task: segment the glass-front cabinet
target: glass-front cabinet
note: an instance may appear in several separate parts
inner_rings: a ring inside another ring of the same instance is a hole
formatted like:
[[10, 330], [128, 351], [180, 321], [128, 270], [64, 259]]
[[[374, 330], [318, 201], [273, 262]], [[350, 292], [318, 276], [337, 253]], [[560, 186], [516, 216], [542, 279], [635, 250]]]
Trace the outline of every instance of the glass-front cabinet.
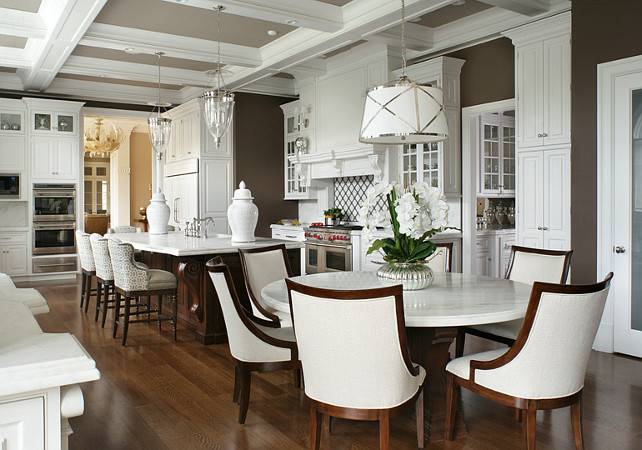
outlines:
[[307, 153], [311, 144], [311, 133], [309, 113], [306, 109], [300, 107], [300, 101], [297, 100], [280, 106], [284, 113], [284, 186], [285, 190], [284, 195], [284, 200], [298, 200], [310, 198], [310, 191], [308, 187], [302, 185], [299, 177], [296, 172], [296, 163], [289, 158], [297, 155]]
[[404, 145], [401, 154], [401, 183], [405, 185], [409, 185], [417, 181], [423, 181], [427, 183], [432, 187], [436, 187], [443, 191], [442, 172], [443, 161], [442, 152], [442, 146], [438, 143], [428, 143], [424, 144], [416, 144]]
[[31, 130], [35, 133], [49, 133], [66, 134], [70, 135], [76, 133], [77, 119], [77, 115], [70, 113], [57, 113], [46, 111], [33, 111], [31, 115]]
[[479, 127], [479, 154], [478, 163], [479, 173], [478, 194], [485, 196], [515, 197], [515, 124], [514, 111], [481, 115]]
[[20, 111], [0, 110], [0, 134], [24, 134], [24, 112]]

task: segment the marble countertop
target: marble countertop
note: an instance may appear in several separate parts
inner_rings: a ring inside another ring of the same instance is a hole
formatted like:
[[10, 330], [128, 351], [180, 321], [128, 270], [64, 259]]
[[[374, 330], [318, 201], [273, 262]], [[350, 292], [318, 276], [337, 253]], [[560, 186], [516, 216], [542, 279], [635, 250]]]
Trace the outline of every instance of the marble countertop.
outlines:
[[[531, 285], [498, 278], [456, 273], [435, 273], [433, 284], [425, 289], [403, 292], [404, 302], [405, 324], [410, 327], [445, 327], [475, 325], [513, 320], [524, 317], [530, 297]], [[337, 272], [306, 275], [292, 278], [292, 280], [311, 286], [334, 289], [365, 289], [383, 286], [374, 272]], [[280, 311], [289, 312], [287, 289], [283, 279], [267, 285], [261, 292], [261, 298], [269, 306]]]
[[479, 236], [495, 235], [504, 234], [515, 234], [515, 228], [505, 228], [501, 229], [492, 229], [480, 230], [476, 230], [476, 234]]
[[279, 244], [285, 244], [287, 248], [302, 248], [303, 244], [297, 241], [288, 241], [269, 238], [257, 237], [255, 242], [243, 243], [231, 243], [231, 235], [217, 235], [206, 238], [187, 237], [181, 232], [171, 232], [165, 235], [151, 235], [147, 233], [115, 233], [108, 236], [117, 238], [124, 242], [131, 243], [136, 249], [140, 250], [177, 256], [189, 256], [228, 253], [236, 253], [239, 248], [248, 249]]

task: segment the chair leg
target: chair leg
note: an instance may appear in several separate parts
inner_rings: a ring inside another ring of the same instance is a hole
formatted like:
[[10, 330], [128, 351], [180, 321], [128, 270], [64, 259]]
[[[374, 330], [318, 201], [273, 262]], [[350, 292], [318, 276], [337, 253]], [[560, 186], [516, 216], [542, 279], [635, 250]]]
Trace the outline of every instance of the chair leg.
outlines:
[[389, 410], [382, 410], [379, 414], [379, 428], [380, 446], [380, 450], [385, 450], [389, 449], [389, 436], [390, 432], [389, 428], [390, 424]]
[[421, 386], [421, 391], [417, 399], [415, 406], [416, 420], [417, 434], [418, 448], [423, 449], [425, 444], [424, 429], [425, 428], [424, 413], [425, 408], [424, 405], [424, 390]]
[[454, 431], [455, 425], [456, 407], [460, 390], [459, 385], [454, 382], [454, 375], [449, 372], [447, 374], [447, 390], [445, 426], [445, 439], [451, 442], [454, 438]]
[[333, 417], [328, 414], [323, 414], [322, 418], [323, 424], [323, 430], [329, 437], [332, 433], [332, 421]]
[[301, 387], [301, 369], [298, 368], [293, 370], [294, 382], [294, 384], [295, 388], [300, 389]]
[[126, 346], [126, 342], [129, 324], [130, 317], [131, 299], [132, 298], [126, 297], [125, 296], [124, 309], [123, 329], [122, 346]]
[[318, 412], [315, 402], [311, 400], [310, 403], [311, 403], [310, 440], [310, 448], [313, 450], [318, 450], [320, 446], [321, 434], [322, 416], [320, 412]]
[[[161, 332], [161, 323], [160, 316], [162, 313], [162, 295], [159, 295], [158, 298], [158, 314], [159, 318], [158, 323], [158, 331]], [[150, 305], [151, 303], [151, 297], [149, 297], [150, 301]]]
[[177, 299], [177, 295], [172, 293], [171, 300], [173, 308], [173, 323], [172, 321], [173, 329], [173, 338], [175, 342], [177, 338], [177, 314], [178, 310]]
[[94, 319], [96, 323], [98, 320], [101, 304], [101, 300], [103, 285], [97, 281], [97, 285], [96, 292], [97, 290], [96, 296], [96, 300], [95, 315]]
[[582, 405], [581, 396], [580, 399], [575, 403], [571, 405], [571, 419], [574, 438], [576, 449], [580, 450], [583, 449], [583, 440], [582, 419], [582, 415], [581, 411]]
[[233, 403], [238, 403], [239, 401], [239, 397], [241, 385], [240, 363], [237, 361], [235, 361], [235, 380], [233, 396]]
[[81, 310], [83, 307], [85, 296], [86, 287], [87, 279], [87, 275], [83, 272], [81, 276], [81, 288], [80, 305]]
[[461, 327], [460, 327], [457, 334], [455, 344], [456, 342], [456, 346], [455, 357], [457, 358], [463, 356], [465, 341], [465, 336], [466, 334]]
[[529, 403], [525, 411], [523, 424], [524, 440], [524, 447], [528, 450], [535, 450], [536, 426], [536, 415], [537, 411], [534, 406]]
[[247, 412], [249, 404], [249, 399], [251, 383], [251, 378], [252, 372], [242, 363], [240, 363], [241, 386], [240, 397], [240, 402], [239, 417], [238, 421], [240, 424], [244, 424], [246, 419]]
[[106, 285], [104, 285], [104, 300], [102, 313], [101, 328], [104, 328], [105, 325], [108, 306], [108, 300], [110, 292], [113, 296], [113, 286], [110, 290], [110, 286]]
[[113, 334], [113, 338], [116, 338], [118, 325], [119, 318], [120, 314], [120, 310], [121, 294], [118, 292], [116, 292], [115, 295], [114, 317]]
[[514, 420], [517, 422], [522, 422], [522, 410], [517, 408], [515, 408], [514, 413]]
[[84, 308], [84, 312], [87, 313], [89, 304], [89, 300], [91, 295], [92, 276], [87, 274], [86, 292]]

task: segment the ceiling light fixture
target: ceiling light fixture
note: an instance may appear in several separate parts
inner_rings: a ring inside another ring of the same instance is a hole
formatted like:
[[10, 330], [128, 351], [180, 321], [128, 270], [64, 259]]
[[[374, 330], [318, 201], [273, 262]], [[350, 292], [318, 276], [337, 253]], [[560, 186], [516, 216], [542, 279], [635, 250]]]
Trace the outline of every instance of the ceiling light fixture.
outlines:
[[289, 25], [293, 25], [292, 26], [297, 24], [297, 21], [293, 19], [289, 19], [291, 20], [286, 20], [285, 23]]
[[269, 36], [275, 36], [279, 33], [275, 30], [271, 30], [267, 31], [267, 33]]
[[96, 118], [96, 122], [85, 131], [84, 136], [84, 152], [91, 157], [100, 155], [104, 157], [109, 157], [111, 153], [116, 152], [119, 148], [124, 139], [124, 133], [122, 129], [114, 124], [106, 125], [103, 124], [103, 118]]
[[367, 91], [359, 140], [364, 143], [393, 145], [422, 143], [443, 141], [448, 138], [448, 129], [444, 111], [442, 90], [438, 87], [427, 84], [414, 83], [406, 77], [405, 72], [407, 63], [406, 59], [405, 38], [405, 1], [401, 0], [401, 19], [402, 69], [400, 78], [384, 85], [373, 87]]
[[232, 120], [234, 103], [234, 95], [231, 91], [226, 90], [221, 68], [221, 60], [220, 16], [224, 6], [217, 5], [213, 7], [217, 12], [217, 68], [214, 72], [216, 79], [216, 89], [210, 90], [202, 94], [200, 98], [203, 106], [203, 116], [209, 131], [213, 137], [216, 148], [220, 147], [221, 140], [228, 130]]

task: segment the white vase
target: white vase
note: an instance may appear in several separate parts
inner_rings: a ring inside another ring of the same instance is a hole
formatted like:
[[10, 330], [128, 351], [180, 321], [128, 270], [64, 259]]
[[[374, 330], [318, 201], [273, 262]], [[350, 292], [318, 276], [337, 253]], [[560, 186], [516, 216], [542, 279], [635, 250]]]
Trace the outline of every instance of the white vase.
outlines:
[[239, 185], [239, 189], [235, 190], [232, 203], [229, 207], [227, 212], [229, 225], [232, 232], [231, 242], [241, 243], [242, 242], [253, 242], [256, 240], [254, 234], [258, 219], [258, 207], [252, 202], [253, 198], [249, 189], [246, 189], [245, 181], [241, 181]]
[[157, 192], [152, 195], [150, 203], [146, 210], [146, 212], [149, 228], [149, 234], [167, 234], [167, 227], [170, 215], [170, 209], [166, 202], [165, 196], [161, 192]]

